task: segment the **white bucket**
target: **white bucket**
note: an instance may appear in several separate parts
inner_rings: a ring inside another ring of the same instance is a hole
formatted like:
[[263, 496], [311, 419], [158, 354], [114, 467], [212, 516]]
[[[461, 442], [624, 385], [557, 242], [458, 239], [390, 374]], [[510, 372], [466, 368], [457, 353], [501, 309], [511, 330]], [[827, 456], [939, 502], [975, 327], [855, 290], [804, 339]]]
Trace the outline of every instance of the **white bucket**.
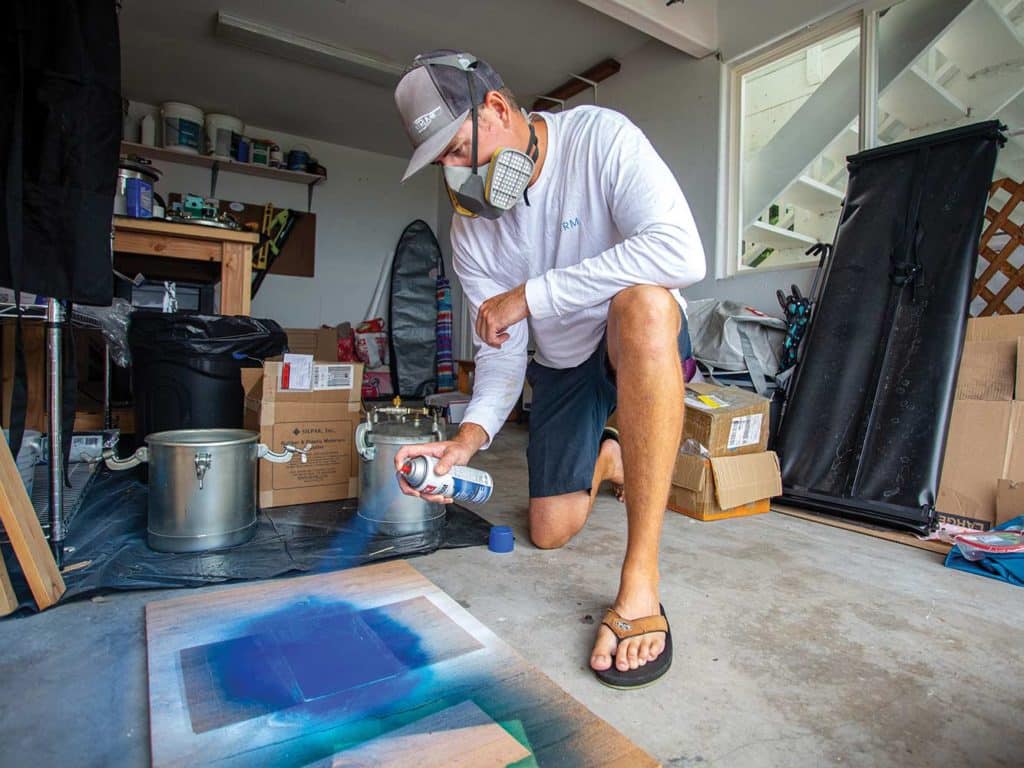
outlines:
[[241, 136], [244, 132], [244, 125], [240, 119], [224, 114], [211, 113], [206, 115], [205, 122], [205, 140], [204, 153], [223, 159], [231, 159], [232, 133]]
[[163, 128], [163, 146], [168, 149], [191, 154], [198, 154], [203, 142], [203, 135], [204, 115], [201, 110], [191, 105], [177, 102], [166, 102], [161, 105], [161, 112]]
[[[35, 466], [38, 462], [42, 452], [41, 432], [25, 429], [23, 435], [22, 444], [16, 462], [18, 470], [30, 500], [33, 492]], [[4, 439], [9, 442], [9, 430], [4, 428]]]

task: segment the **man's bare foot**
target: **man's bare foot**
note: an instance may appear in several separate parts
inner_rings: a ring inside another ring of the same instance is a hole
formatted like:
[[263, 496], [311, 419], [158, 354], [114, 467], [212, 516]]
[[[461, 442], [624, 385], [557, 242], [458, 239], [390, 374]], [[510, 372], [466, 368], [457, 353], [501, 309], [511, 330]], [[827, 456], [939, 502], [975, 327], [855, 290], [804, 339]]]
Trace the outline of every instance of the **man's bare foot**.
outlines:
[[591, 489], [591, 504], [596, 496], [603, 482], [608, 481], [611, 485], [612, 490], [619, 502], [624, 502], [624, 472], [620, 445], [616, 439], [606, 439], [601, 444], [595, 468]]
[[[598, 631], [590, 662], [592, 668], [596, 670], [607, 670], [612, 666], [613, 660], [616, 668], [623, 672], [640, 667], [657, 658], [665, 649], [665, 632], [654, 632], [627, 639], [619, 642], [610, 629], [601, 624]], [[620, 594], [613, 607], [623, 618], [628, 620], [660, 615], [660, 604], [656, 590], [625, 596], [620, 589]]]

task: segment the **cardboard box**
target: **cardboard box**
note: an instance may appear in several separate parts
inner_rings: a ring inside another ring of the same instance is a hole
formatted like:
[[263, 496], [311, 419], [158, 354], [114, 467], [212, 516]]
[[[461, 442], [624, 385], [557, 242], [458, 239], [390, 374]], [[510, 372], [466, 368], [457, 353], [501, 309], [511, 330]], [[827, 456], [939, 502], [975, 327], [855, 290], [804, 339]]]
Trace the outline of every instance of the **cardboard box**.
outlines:
[[1019, 516], [1024, 515], [1024, 481], [1015, 481], [1004, 479], [999, 479], [997, 487], [996, 510], [996, 517], [995, 524], [1000, 525]]
[[757, 514], [769, 511], [771, 497], [781, 495], [782, 489], [778, 458], [775, 452], [717, 457], [706, 459], [689, 454], [679, 454], [673, 475], [668, 508], [699, 520], [708, 521]]
[[1000, 481], [1024, 481], [1024, 353], [1024, 315], [970, 318], [958, 375], [957, 396], [951, 416], [936, 507], [940, 520], [985, 531], [997, 522]]
[[712, 457], [762, 453], [767, 449], [770, 401], [746, 390], [735, 387], [725, 387], [709, 384], [692, 384], [687, 387], [683, 439], [694, 439], [706, 448]]
[[1018, 337], [1017, 344], [1014, 396], [1015, 399], [1024, 400], [1024, 337]]
[[337, 346], [338, 340], [336, 328], [326, 328], [304, 329], [292, 328], [284, 329], [287, 335], [289, 352], [297, 354], [313, 355], [317, 362], [338, 362], [338, 351]]
[[973, 318], [968, 319], [966, 341], [979, 341], [1005, 339], [1014, 339], [1024, 336], [1024, 315], [1004, 315], [991, 317]]
[[1010, 401], [1014, 399], [1015, 386], [1018, 364], [1018, 339], [999, 339], [1001, 340], [969, 341], [965, 343], [960, 363], [955, 396], [957, 400]]
[[287, 442], [298, 445], [313, 444], [307, 462], [303, 463], [296, 458], [286, 465], [260, 461], [258, 473], [259, 505], [269, 507], [358, 497], [358, 460], [354, 447], [354, 431], [361, 417], [359, 384], [362, 380], [362, 364], [352, 364], [351, 387], [344, 389], [301, 391], [280, 390], [278, 385], [281, 362], [268, 360], [262, 369], [242, 369], [242, 379], [245, 392], [245, 428], [260, 432], [260, 441], [279, 452]]
[[1020, 462], [1019, 432], [1024, 411], [1024, 402], [990, 402], [974, 400], [963, 400], [956, 403], [951, 418], [939, 491], [936, 506], [942, 520], [971, 528], [987, 529], [995, 522], [997, 482], [1002, 478], [1024, 478], [1020, 468], [1013, 465]]

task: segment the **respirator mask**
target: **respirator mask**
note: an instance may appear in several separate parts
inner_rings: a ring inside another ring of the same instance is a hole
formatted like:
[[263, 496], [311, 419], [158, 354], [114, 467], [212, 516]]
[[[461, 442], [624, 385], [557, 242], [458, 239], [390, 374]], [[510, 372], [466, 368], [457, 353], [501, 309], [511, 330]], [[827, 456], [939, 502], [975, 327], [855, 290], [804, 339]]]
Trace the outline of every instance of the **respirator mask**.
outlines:
[[[473, 85], [473, 79], [467, 75], [471, 105], [472, 133], [471, 153], [472, 167], [444, 167], [443, 172], [447, 191], [456, 212], [465, 216], [495, 219], [514, 206], [522, 199], [529, 205], [526, 190], [533, 175], [539, 150], [533, 123], [529, 122], [530, 138], [525, 152], [511, 148], [499, 148], [488, 162], [480, 167], [477, 163], [478, 139], [478, 110]], [[530, 120], [524, 109], [523, 114]]]

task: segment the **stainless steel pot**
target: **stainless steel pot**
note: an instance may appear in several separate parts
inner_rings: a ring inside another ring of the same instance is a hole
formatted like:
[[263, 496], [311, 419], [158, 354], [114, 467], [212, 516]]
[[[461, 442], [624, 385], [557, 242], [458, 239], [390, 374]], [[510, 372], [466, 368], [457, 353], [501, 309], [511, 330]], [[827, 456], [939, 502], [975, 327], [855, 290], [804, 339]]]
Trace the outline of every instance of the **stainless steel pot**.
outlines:
[[278, 454], [259, 442], [257, 432], [238, 429], [184, 429], [152, 433], [145, 438], [146, 444], [127, 459], [116, 458], [110, 450], [104, 452], [105, 464], [113, 470], [129, 469], [145, 462], [150, 464], [147, 538], [151, 549], [166, 552], [193, 552], [235, 546], [249, 540], [257, 529], [257, 461], [261, 458], [278, 463], [288, 463], [296, 452], [305, 463], [310, 444], [301, 449], [289, 444]]
[[423, 408], [393, 407], [380, 407], [367, 413], [366, 420], [357, 427], [355, 435], [356, 449], [360, 456], [360, 497], [358, 515], [373, 524], [378, 533], [389, 536], [401, 536], [440, 532], [444, 519], [444, 505], [428, 502], [423, 499], [403, 494], [399, 486], [394, 465], [395, 456], [403, 446], [444, 440], [436, 412]]

